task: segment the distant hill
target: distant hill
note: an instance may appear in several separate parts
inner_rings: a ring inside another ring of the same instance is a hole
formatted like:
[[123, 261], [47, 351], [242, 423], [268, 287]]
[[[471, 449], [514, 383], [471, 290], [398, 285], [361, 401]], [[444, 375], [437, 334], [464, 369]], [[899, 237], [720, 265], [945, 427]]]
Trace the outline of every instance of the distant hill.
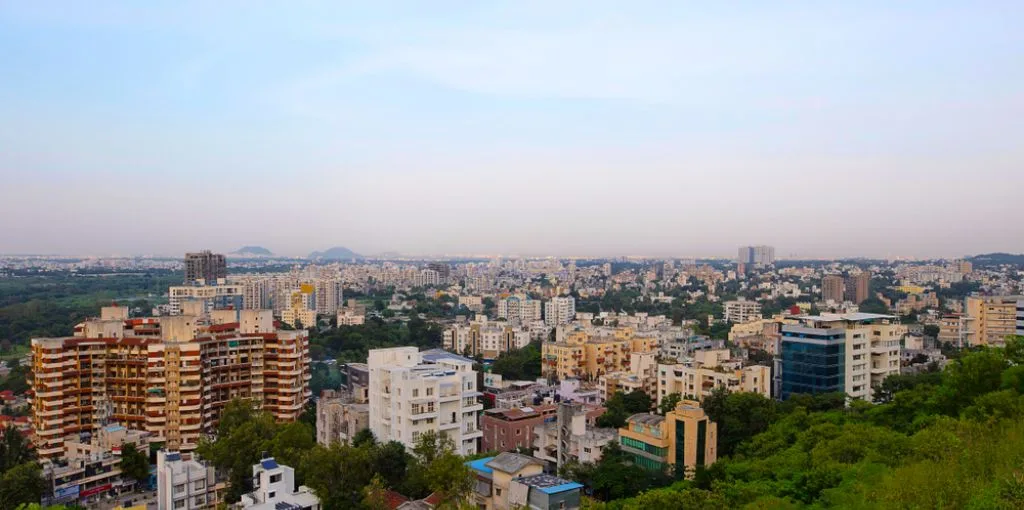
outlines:
[[975, 265], [982, 266], [988, 266], [1009, 264], [1010, 265], [1024, 265], [1024, 254], [996, 253], [991, 253], [987, 254], [981, 254], [966, 258]]
[[322, 252], [314, 252], [309, 255], [309, 259], [340, 260], [354, 260], [363, 258], [362, 256], [344, 247], [334, 247]]
[[273, 256], [272, 252], [265, 248], [260, 246], [245, 246], [231, 253], [232, 255], [253, 256]]

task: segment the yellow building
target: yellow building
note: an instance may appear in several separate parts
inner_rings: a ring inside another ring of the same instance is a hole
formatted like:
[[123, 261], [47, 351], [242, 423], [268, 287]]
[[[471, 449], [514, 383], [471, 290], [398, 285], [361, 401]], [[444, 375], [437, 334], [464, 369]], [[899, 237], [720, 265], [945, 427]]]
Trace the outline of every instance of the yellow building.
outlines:
[[1003, 346], [1007, 336], [1016, 335], [1016, 304], [1018, 300], [1024, 299], [1024, 296], [970, 296], [965, 299], [963, 319], [962, 342], [963, 346]]
[[565, 334], [564, 341], [552, 342], [545, 342], [542, 347], [542, 374], [547, 377], [552, 375], [560, 380], [571, 378], [595, 380], [608, 373], [629, 370], [631, 352], [652, 352], [658, 349], [658, 339], [654, 336], [638, 336], [632, 328], [622, 327], [609, 331], [605, 329], [597, 330], [578, 329]]
[[664, 416], [644, 413], [632, 415], [627, 421], [626, 426], [619, 429], [619, 439], [622, 450], [633, 457], [633, 461], [636, 465], [652, 471], [685, 470], [686, 476], [690, 478], [697, 466], [704, 466], [712, 464], [717, 460], [717, 424], [711, 421], [697, 402], [683, 399], [675, 408]]

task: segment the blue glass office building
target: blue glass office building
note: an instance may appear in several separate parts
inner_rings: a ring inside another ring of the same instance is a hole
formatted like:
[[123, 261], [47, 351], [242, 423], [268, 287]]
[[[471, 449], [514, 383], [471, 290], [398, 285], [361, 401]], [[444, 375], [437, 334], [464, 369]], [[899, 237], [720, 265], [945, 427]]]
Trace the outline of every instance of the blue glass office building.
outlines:
[[842, 328], [815, 328], [793, 325], [783, 326], [777, 368], [779, 375], [778, 397], [783, 400], [795, 393], [819, 393], [845, 391], [845, 347], [846, 331]]

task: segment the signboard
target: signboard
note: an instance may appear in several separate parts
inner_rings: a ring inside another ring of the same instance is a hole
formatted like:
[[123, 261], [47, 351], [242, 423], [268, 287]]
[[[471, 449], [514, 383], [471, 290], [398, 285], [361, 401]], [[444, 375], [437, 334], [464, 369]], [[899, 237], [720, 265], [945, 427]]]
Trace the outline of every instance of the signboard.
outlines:
[[54, 499], [58, 500], [68, 498], [68, 499], [73, 498], [77, 499], [79, 497], [80, 485], [75, 485], [73, 486], [67, 487], [60, 489], [54, 490]]
[[105, 484], [100, 486], [94, 487], [80, 492], [80, 498], [84, 498], [105, 492], [112, 488], [112, 484]]
[[502, 384], [502, 376], [499, 374], [489, 373], [485, 373], [483, 378], [484, 382], [484, 387], [489, 388], [500, 388]]

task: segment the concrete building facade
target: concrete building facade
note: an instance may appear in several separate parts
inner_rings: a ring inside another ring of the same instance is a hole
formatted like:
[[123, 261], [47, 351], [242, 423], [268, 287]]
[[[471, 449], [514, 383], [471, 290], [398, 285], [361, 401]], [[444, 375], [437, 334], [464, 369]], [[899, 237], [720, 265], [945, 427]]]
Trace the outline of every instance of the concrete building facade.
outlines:
[[462, 455], [471, 455], [477, 452], [477, 441], [483, 434], [478, 425], [478, 415], [482, 407], [472, 360], [440, 350], [419, 352], [414, 346], [370, 350], [368, 359], [370, 428], [379, 441], [399, 441], [411, 449], [422, 433], [430, 429], [449, 438]]

